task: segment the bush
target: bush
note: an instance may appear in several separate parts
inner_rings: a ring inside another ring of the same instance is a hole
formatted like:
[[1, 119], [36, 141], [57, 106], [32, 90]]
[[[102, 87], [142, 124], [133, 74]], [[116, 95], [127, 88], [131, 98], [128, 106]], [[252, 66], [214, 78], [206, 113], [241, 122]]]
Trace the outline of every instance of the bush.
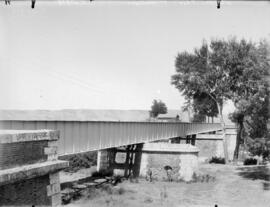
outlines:
[[113, 175], [113, 174], [112, 170], [108, 169], [101, 169], [103, 170], [93, 172], [92, 175], [92, 177], [97, 178], [105, 177], [108, 176], [109, 177]]
[[264, 160], [267, 160], [270, 156], [270, 140], [265, 138], [257, 138], [255, 139], [249, 139], [248, 145], [249, 151], [253, 156], [262, 156]]
[[71, 155], [62, 157], [62, 158], [60, 159], [69, 161], [69, 166], [65, 171], [71, 172], [75, 172], [82, 168], [89, 168], [93, 166], [96, 166], [97, 162], [97, 152], [87, 152], [89, 153], [84, 153]]
[[257, 159], [252, 158], [249, 158], [245, 159], [243, 164], [246, 165], [256, 165], [257, 163]]
[[209, 162], [210, 163], [221, 164], [225, 164], [225, 159], [221, 157], [217, 157], [215, 156], [211, 158]]

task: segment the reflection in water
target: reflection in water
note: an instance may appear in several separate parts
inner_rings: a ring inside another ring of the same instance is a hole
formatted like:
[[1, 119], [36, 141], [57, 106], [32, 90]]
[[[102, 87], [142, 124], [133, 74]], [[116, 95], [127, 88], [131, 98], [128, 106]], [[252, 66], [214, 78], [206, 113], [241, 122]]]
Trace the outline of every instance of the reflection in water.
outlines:
[[260, 180], [264, 181], [262, 183], [263, 190], [270, 190], [270, 170], [269, 166], [256, 166], [252, 167], [242, 167], [237, 169], [238, 171], [238, 175], [239, 175], [244, 178], [249, 179], [256, 180]]

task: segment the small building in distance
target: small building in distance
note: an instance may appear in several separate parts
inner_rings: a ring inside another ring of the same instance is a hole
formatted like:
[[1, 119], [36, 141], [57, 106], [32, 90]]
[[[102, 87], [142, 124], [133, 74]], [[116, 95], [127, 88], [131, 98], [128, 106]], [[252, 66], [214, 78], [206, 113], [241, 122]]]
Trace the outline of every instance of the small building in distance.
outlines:
[[173, 122], [182, 121], [180, 117], [180, 113], [176, 113], [176, 111], [171, 111], [173, 112], [169, 112], [165, 114], [159, 114], [157, 118], [158, 121], [169, 122]]

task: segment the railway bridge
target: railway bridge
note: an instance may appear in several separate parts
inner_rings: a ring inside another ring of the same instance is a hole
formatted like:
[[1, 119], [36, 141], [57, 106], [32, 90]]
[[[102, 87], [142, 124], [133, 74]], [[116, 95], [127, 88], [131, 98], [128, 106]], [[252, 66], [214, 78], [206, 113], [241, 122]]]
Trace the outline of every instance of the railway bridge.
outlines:
[[39, 120], [35, 121], [21, 120], [0, 120], [0, 129], [27, 130], [48, 129], [60, 131], [59, 151], [59, 155], [66, 155], [99, 150], [137, 144], [163, 140], [174, 138], [186, 138], [187, 136], [191, 137], [196, 134], [221, 130], [221, 125], [218, 123], [195, 123], [173, 122], [128, 122], [106, 121], [47, 121]]
[[[59, 171], [68, 166], [67, 162], [62, 160], [58, 160], [58, 155], [62, 156], [92, 151], [98, 151], [97, 164], [98, 172], [104, 170], [109, 173], [120, 174], [132, 178], [140, 175], [145, 176], [149, 170], [158, 172], [155, 176], [164, 179], [164, 166], [174, 169], [174, 179], [182, 179], [188, 181], [192, 179], [193, 173], [197, 166], [198, 148], [194, 146], [185, 144], [175, 144], [160, 142], [154, 143], [152, 142], [177, 138], [193, 137], [194, 134], [202, 133], [221, 130], [221, 124], [190, 123], [174, 122], [131, 122], [101, 121], [45, 121], [39, 120], [35, 121], [17, 120], [0, 120], [0, 143], [0, 205], [37, 205], [41, 204], [49, 206], [57, 206], [61, 201]], [[61, 131], [59, 133], [53, 130]]]

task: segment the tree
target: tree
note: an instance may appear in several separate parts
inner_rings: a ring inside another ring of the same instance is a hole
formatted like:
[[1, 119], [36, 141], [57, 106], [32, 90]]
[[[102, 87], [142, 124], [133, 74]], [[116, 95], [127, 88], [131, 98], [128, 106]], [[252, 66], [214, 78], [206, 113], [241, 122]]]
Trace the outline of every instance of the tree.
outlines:
[[194, 117], [193, 118], [194, 120], [192, 121], [196, 120], [196, 118], [200, 117], [202, 118], [202, 122], [206, 120], [206, 116], [211, 117], [216, 117], [218, 114], [218, 109], [216, 103], [211, 99], [213, 98], [209, 97], [206, 93], [202, 93], [200, 94], [196, 94], [193, 96], [192, 105], [193, 110], [195, 113]]
[[264, 77], [268, 75], [269, 66], [270, 66], [267, 58], [268, 54], [267, 43], [263, 41], [256, 45], [255, 43], [243, 41], [238, 42], [233, 39], [230, 43], [230, 56], [228, 62], [232, 69], [233, 67], [232, 73], [234, 80], [231, 88], [233, 93], [232, 99], [235, 104], [236, 110], [231, 116], [230, 119], [238, 125], [236, 145], [234, 153], [234, 160], [238, 160], [239, 147], [242, 142], [246, 147], [248, 138], [252, 138], [248, 140], [260, 138], [265, 138], [267, 135], [267, 122], [269, 118], [269, 90], [267, 81]]
[[167, 108], [165, 104], [165, 103], [160, 100], [153, 100], [153, 104], [152, 104], [150, 113], [152, 114], [152, 117], [156, 117], [160, 114], [166, 114], [167, 112]]
[[233, 88], [234, 94], [234, 102], [237, 110], [230, 116], [231, 120], [236, 123], [240, 127], [238, 127], [236, 147], [234, 153], [234, 160], [238, 159], [239, 149], [240, 144], [243, 143], [245, 148], [248, 147], [248, 150], [254, 155], [262, 155], [265, 159], [269, 154], [270, 150], [269, 133], [267, 126], [270, 116], [269, 92], [270, 92], [269, 84], [270, 63], [269, 65], [270, 57], [270, 46], [266, 41], [262, 41], [258, 44], [245, 43], [242, 39], [241, 44], [233, 42], [233, 46], [238, 49], [231, 50], [232, 56], [236, 57], [236, 50], [238, 55], [234, 64], [236, 67], [235, 71], [239, 74], [235, 78], [235, 83]]
[[234, 153], [234, 160], [238, 160], [239, 148], [241, 142], [245, 146], [249, 146], [250, 149], [252, 149], [251, 145], [247, 142], [248, 140], [255, 144], [252, 140], [256, 140], [259, 138], [263, 138], [263, 139], [267, 138], [268, 134], [267, 123], [269, 119], [269, 90], [267, 84], [262, 85], [258, 83], [256, 88], [254, 85], [252, 93], [243, 95], [238, 97], [236, 104], [236, 111], [230, 115], [230, 119], [238, 125], [238, 130], [237, 134], [236, 147]]
[[[186, 99], [192, 100], [196, 95], [199, 96], [205, 95], [211, 99], [215, 103], [220, 119], [223, 129], [223, 134], [225, 134], [225, 126], [223, 116], [223, 106], [225, 101], [231, 97], [230, 85], [229, 68], [226, 67], [226, 58], [228, 55], [228, 43], [223, 40], [212, 40], [209, 47], [204, 41], [200, 49], [195, 49], [193, 53], [183, 52], [178, 54], [176, 58], [175, 64], [176, 70], [176, 74], [172, 76], [172, 84], [184, 95]], [[225, 159], [228, 160], [227, 154], [227, 150], [224, 148]]]
[[193, 115], [192, 122], [205, 122], [206, 120], [206, 116], [208, 117], [212, 117], [212, 121], [213, 121], [213, 117], [216, 117], [218, 114], [218, 110], [216, 104], [207, 94], [203, 93], [199, 94], [196, 94], [190, 99], [186, 101], [183, 107], [183, 111], [187, 111], [188, 112], [193, 111], [194, 114]]
[[230, 114], [229, 118], [235, 123], [237, 124], [237, 131], [236, 140], [236, 144], [234, 152], [234, 160], [238, 159], [239, 151], [240, 144], [242, 144], [244, 140], [243, 141], [244, 137], [243, 135], [244, 131], [244, 113], [243, 113], [239, 111], [235, 111], [234, 113]]
[[[262, 77], [266, 74], [269, 67], [266, 56], [267, 52], [264, 42], [261, 42], [258, 47], [255, 43], [245, 41], [245, 40], [238, 41], [234, 38], [232, 38], [227, 41], [223, 40], [211, 40], [209, 47], [205, 41], [199, 49], [194, 49], [194, 53], [183, 52], [178, 54], [175, 62], [176, 70], [176, 74], [172, 76], [172, 84], [184, 95], [187, 100], [192, 100], [196, 102], [196, 96], [209, 98], [206, 102], [215, 104], [223, 129], [223, 133], [225, 136], [225, 124], [223, 118], [223, 106], [226, 100], [231, 100], [237, 105], [245, 100], [250, 101], [252, 96], [258, 92], [258, 82], [262, 82]], [[196, 104], [200, 111], [208, 110], [205, 104]], [[243, 111], [239, 108], [235, 118], [240, 121], [242, 119], [241, 115]], [[228, 160], [226, 148], [224, 144], [224, 152], [226, 161]], [[211, 112], [215, 112], [215, 107], [211, 107]], [[263, 99], [260, 95], [258, 98]], [[199, 107], [202, 106], [203, 110]]]
[[193, 115], [192, 122], [197, 123], [195, 122], [200, 122], [201, 123], [206, 121], [206, 116], [202, 114], [196, 113]]

